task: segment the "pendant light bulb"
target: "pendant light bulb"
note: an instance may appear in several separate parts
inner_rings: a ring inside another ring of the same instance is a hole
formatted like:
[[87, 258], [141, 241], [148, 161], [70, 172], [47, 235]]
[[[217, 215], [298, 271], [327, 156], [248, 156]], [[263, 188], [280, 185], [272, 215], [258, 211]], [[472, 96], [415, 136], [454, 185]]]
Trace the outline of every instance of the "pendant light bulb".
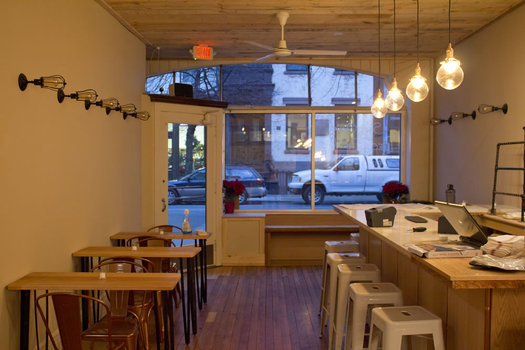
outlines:
[[394, 77], [391, 89], [388, 92], [387, 96], [385, 100], [385, 104], [388, 109], [392, 111], [398, 111], [403, 107], [404, 103], [404, 98], [401, 91], [397, 86], [397, 81], [395, 77]]
[[421, 69], [418, 61], [418, 63], [415, 71], [415, 75], [411, 78], [406, 90], [406, 93], [410, 100], [414, 102], [418, 102], [422, 101], [427, 97], [429, 90], [426, 80], [421, 74]]
[[371, 106], [371, 111], [374, 117], [380, 119], [384, 117], [386, 115], [387, 111], [387, 107], [385, 103], [385, 101], [382, 97], [382, 94], [380, 88], [378, 91], [377, 97], [373, 103], [372, 108]]
[[461, 67], [461, 62], [453, 57], [453, 49], [450, 42], [446, 51], [446, 57], [444, 61], [440, 62], [441, 65], [437, 72], [436, 76], [436, 80], [441, 87], [448, 90], [452, 90], [460, 86], [462, 82], [464, 77], [464, 73]]

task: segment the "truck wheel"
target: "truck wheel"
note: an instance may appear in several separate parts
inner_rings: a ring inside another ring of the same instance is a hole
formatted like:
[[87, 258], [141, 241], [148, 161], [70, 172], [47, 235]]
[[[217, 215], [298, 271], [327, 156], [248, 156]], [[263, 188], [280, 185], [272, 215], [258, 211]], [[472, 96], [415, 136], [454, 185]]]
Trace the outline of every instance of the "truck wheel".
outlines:
[[[319, 185], [315, 185], [315, 196], [314, 200], [316, 205], [320, 204], [324, 201], [325, 191], [323, 187]], [[302, 197], [306, 204], [310, 204], [311, 202], [311, 187], [312, 186], [309, 185], [305, 186], [302, 193]]]

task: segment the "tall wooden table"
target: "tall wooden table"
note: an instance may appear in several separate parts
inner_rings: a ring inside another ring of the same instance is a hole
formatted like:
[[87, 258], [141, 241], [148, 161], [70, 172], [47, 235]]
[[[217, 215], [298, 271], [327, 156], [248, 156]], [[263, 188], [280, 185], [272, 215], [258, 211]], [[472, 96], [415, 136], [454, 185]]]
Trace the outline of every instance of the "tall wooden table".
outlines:
[[[184, 277], [181, 273], [181, 288], [184, 332], [186, 345], [190, 343], [190, 321], [194, 335], [197, 333], [196, 295], [195, 288], [195, 258], [202, 248], [189, 246], [177, 247], [117, 247], [106, 246], [102, 247], [88, 247], [80, 250], [73, 253], [73, 257], [77, 257], [81, 258], [81, 267], [82, 271], [88, 271], [93, 265], [93, 257], [104, 257], [108, 258], [115, 257], [146, 258], [179, 259], [182, 273], [185, 265], [187, 269], [187, 277], [186, 281], [187, 291], [187, 296], [185, 299], [184, 281]], [[187, 309], [190, 317], [187, 317]]]
[[[507, 272], [481, 269], [469, 265], [470, 258], [439, 258], [431, 259], [421, 258], [407, 251], [407, 244], [421, 241], [438, 240], [441, 236], [457, 240], [458, 235], [437, 235], [437, 221], [429, 218], [427, 223], [414, 223], [404, 219], [405, 215], [428, 215], [435, 218], [436, 210], [423, 205], [395, 205], [397, 211], [393, 227], [367, 227], [363, 206], [345, 205], [335, 205], [334, 209], [349, 219], [351, 223], [360, 225], [360, 249], [370, 262], [380, 267], [383, 281], [395, 283], [403, 292], [404, 304], [409, 305], [420, 304], [443, 319], [446, 350], [481, 349], [503, 350], [523, 349], [525, 342], [525, 272], [519, 271]], [[426, 232], [412, 232], [414, 226], [427, 226]]]
[[[73, 291], [80, 290], [84, 291], [91, 290], [129, 290], [162, 291], [164, 300], [169, 303], [171, 299], [169, 295], [175, 288], [181, 278], [180, 273], [106, 273], [106, 279], [99, 279], [100, 273], [80, 272], [35, 272], [27, 275], [7, 286], [8, 290], [21, 291], [20, 312], [20, 350], [28, 350], [29, 338], [29, 326], [30, 292], [39, 290], [58, 291], [69, 290]], [[171, 325], [171, 337], [173, 340], [173, 319], [169, 317], [170, 312], [164, 312], [164, 318], [166, 323]], [[165, 348], [170, 349], [167, 333], [166, 331]], [[157, 339], [157, 347], [159, 348], [161, 339]], [[159, 334], [157, 326], [157, 336]]]
[[165, 232], [161, 234], [158, 232], [119, 232], [110, 236], [111, 240], [116, 241], [118, 246], [125, 246], [128, 239], [144, 236], [157, 236], [160, 238], [167, 239], [194, 240], [196, 246], [198, 245], [201, 249], [198, 258], [200, 275], [197, 278], [197, 282], [199, 282], [199, 278], [200, 276], [200, 290], [199, 289], [199, 283], [197, 285], [199, 298], [198, 301], [199, 309], [202, 309], [202, 304], [207, 302], [207, 250], [206, 243], [210, 236], [208, 233], [200, 235], [194, 234], [196, 233], [187, 234], [179, 232]]

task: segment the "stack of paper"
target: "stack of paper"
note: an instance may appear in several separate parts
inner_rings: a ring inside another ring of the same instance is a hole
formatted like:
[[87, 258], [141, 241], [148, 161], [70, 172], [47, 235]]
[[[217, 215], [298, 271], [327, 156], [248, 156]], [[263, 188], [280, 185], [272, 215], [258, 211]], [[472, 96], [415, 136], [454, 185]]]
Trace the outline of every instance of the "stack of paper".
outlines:
[[482, 250], [486, 253], [499, 257], [504, 257], [512, 255], [517, 255], [525, 250], [525, 245], [524, 236], [504, 235], [500, 235], [502, 236], [490, 237], [488, 238], [488, 242], [482, 246]]

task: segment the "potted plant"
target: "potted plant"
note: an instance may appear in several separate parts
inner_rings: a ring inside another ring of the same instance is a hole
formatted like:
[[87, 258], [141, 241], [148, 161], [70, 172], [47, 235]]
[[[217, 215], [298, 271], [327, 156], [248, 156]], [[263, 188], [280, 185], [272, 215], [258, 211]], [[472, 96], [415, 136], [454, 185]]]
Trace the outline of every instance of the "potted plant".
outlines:
[[383, 203], [391, 203], [395, 204], [400, 203], [406, 203], [408, 200], [409, 188], [401, 182], [393, 181], [389, 182], [382, 186]]
[[[223, 189], [224, 197], [225, 213], [233, 213], [233, 208], [238, 209], [239, 207], [239, 197], [245, 190], [245, 186], [241, 182], [237, 180], [233, 181], [223, 180]], [[234, 203], [233, 204], [228, 203]]]

